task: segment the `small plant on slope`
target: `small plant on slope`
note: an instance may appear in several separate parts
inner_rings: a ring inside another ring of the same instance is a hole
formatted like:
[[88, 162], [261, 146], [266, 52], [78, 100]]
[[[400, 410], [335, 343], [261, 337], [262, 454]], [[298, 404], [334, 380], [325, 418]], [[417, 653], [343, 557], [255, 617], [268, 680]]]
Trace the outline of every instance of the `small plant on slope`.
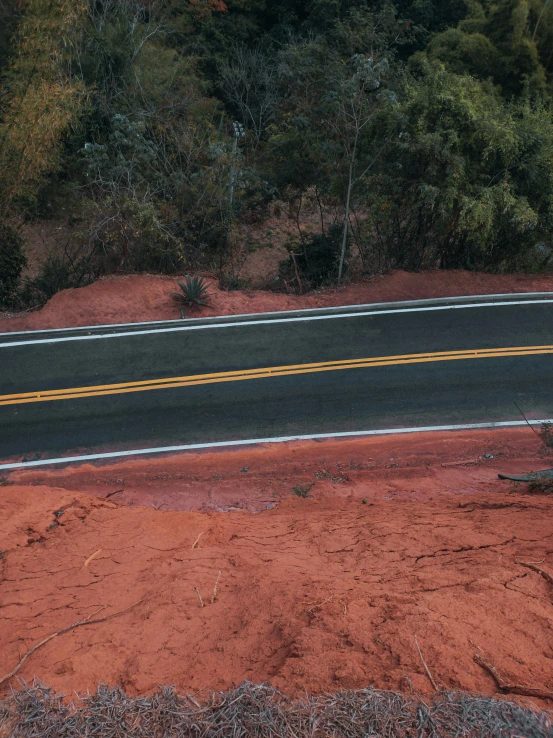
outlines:
[[174, 300], [181, 304], [188, 306], [199, 305], [206, 305], [209, 295], [207, 282], [204, 278], [197, 275], [186, 275], [183, 281], [176, 281], [180, 289], [180, 292], [171, 293]]
[[540, 427], [539, 435], [544, 445], [548, 448], [553, 448], [553, 424], [545, 422]]
[[309, 497], [309, 493], [311, 489], [314, 485], [314, 483], [303, 485], [297, 485], [293, 487], [293, 493], [297, 496], [301, 498], [305, 499]]

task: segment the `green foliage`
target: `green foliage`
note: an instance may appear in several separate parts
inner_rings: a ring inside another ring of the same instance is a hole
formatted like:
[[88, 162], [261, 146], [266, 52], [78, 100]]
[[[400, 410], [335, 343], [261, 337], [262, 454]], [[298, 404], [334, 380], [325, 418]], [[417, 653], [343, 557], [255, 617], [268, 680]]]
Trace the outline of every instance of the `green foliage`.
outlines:
[[553, 423], [543, 423], [540, 427], [539, 434], [542, 441], [545, 446], [549, 448], [553, 449]]
[[424, 29], [424, 35], [427, 40], [429, 35], [443, 30], [449, 27], [455, 27], [468, 13], [470, 3], [465, 0], [398, 0], [396, 6], [400, 15], [413, 21], [420, 29]]
[[186, 275], [184, 281], [176, 281], [180, 289], [179, 293], [170, 293], [177, 302], [187, 306], [206, 305], [209, 294], [209, 284], [206, 279], [197, 275]]
[[0, 0], [0, 74], [3, 74], [11, 56], [14, 52], [14, 34], [20, 19], [20, 4], [15, 0]]
[[251, 287], [251, 279], [247, 278], [241, 278], [233, 274], [227, 274], [223, 273], [219, 278], [219, 287], [221, 290], [228, 291], [244, 290]]
[[532, 494], [541, 495], [548, 495], [553, 494], [553, 478], [549, 477], [542, 477], [542, 478], [534, 480], [528, 483], [527, 488], [528, 493]]
[[472, 2], [470, 15], [455, 28], [449, 28], [431, 40], [428, 49], [429, 55], [442, 61], [457, 74], [469, 73], [482, 79], [490, 78], [502, 87], [505, 97], [519, 96], [526, 91], [544, 96], [553, 79], [553, 4], [548, 0], [502, 0], [496, 3]]
[[305, 499], [309, 497], [309, 493], [314, 485], [314, 483], [303, 485], [297, 485], [293, 487], [293, 492], [295, 496]]
[[25, 267], [27, 262], [24, 251], [24, 241], [14, 229], [8, 225], [0, 223], [0, 307], [9, 307], [15, 300], [21, 277], [22, 272]]
[[84, 85], [71, 71], [79, 25], [84, 15], [84, 3], [80, 0], [28, 0], [25, 13], [19, 27], [18, 54], [13, 54], [6, 77], [6, 88], [1, 99], [0, 142], [0, 205], [5, 213], [10, 211], [18, 200], [33, 199], [38, 189], [51, 173], [61, 168], [60, 157], [64, 134], [77, 123], [86, 101]]
[[300, 292], [307, 288], [315, 288], [324, 284], [328, 284], [335, 280], [337, 275], [340, 256], [342, 229], [335, 225], [330, 228], [327, 233], [317, 233], [303, 239], [298, 243], [289, 245], [290, 258], [282, 263], [280, 269], [280, 277], [288, 282], [295, 283]]
[[[281, 272], [287, 284], [301, 291], [338, 280], [342, 245], [347, 269], [360, 260], [365, 273], [384, 269], [465, 268], [493, 271], [550, 269], [553, 262], [553, 0], [398, 0], [394, 6], [384, 0], [173, 0], [145, 3], [141, 0], [27, 0], [0, 0], [0, 206], [16, 231], [22, 220], [54, 217], [70, 224], [70, 241], [45, 253], [40, 274], [21, 286], [24, 250], [12, 244], [2, 287], [4, 303], [39, 303], [60, 289], [85, 284], [105, 273], [146, 271], [173, 274], [188, 270], [216, 270], [231, 281], [236, 245], [230, 236], [265, 215], [271, 199], [285, 200], [301, 235]], [[299, 217], [300, 203], [314, 197], [321, 222], [317, 232], [307, 236]], [[236, 139], [233, 122], [240, 122], [246, 134]]]
[[498, 270], [533, 268], [547, 264], [551, 254], [551, 237], [553, 222], [553, 122], [549, 108], [528, 102], [506, 104], [494, 88], [469, 77], [449, 73], [440, 65], [418, 58], [412, 66], [413, 78], [406, 84], [400, 131], [396, 140], [383, 155], [378, 172], [366, 179], [366, 192], [371, 194], [368, 219], [364, 223], [365, 235], [376, 234], [379, 249], [389, 265], [407, 269], [417, 269], [438, 267]]

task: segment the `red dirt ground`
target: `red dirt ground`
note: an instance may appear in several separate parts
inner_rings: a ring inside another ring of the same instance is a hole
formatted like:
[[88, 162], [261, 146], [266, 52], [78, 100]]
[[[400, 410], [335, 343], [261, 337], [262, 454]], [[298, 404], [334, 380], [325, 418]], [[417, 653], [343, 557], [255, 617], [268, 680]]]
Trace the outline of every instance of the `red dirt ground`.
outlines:
[[[490, 294], [516, 292], [553, 291], [553, 275], [490, 275], [465, 271], [439, 271], [418, 273], [396, 272], [342, 287], [299, 296], [256, 290], [224, 292], [219, 289], [216, 283], [212, 284], [210, 306], [187, 312], [187, 317], [198, 317], [380, 302], [464, 295]], [[87, 287], [62, 291], [54, 296], [41, 310], [27, 315], [13, 316], [0, 313], [0, 332], [173, 319], [179, 318], [179, 309], [169, 295], [176, 288], [174, 278], [158, 276], [135, 275], [104, 278]]]
[[[28, 680], [35, 675], [60, 691], [94, 689], [99, 681], [122, 685], [132, 693], [146, 693], [162, 682], [196, 693], [240, 683], [266, 681], [290, 694], [369, 686], [406, 690], [407, 680], [422, 694], [432, 691], [414, 643], [414, 633], [435, 680], [443, 686], [491, 695], [497, 691], [491, 677], [472, 661], [481, 652], [516, 683], [553, 690], [553, 588], [542, 576], [516, 562], [533, 562], [553, 573], [553, 495], [536, 494], [497, 479], [497, 472], [548, 468], [552, 458], [528, 429], [302, 443], [133, 461], [101, 466], [14, 473], [0, 491], [0, 587], [0, 672], [8, 672], [27, 649], [48, 635], [103, 608], [96, 617], [140, 604], [107, 622], [81, 627], [52, 640], [31, 656], [18, 674]], [[524, 704], [550, 708], [551, 704], [519, 698]], [[294, 495], [293, 487], [308, 490], [307, 500]]]

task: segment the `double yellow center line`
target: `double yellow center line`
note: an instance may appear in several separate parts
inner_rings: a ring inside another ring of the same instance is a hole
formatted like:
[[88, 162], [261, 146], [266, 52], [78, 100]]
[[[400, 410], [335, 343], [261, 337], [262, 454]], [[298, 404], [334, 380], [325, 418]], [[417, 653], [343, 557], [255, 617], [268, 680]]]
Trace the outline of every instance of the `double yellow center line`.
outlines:
[[83, 398], [164, 389], [266, 378], [331, 371], [435, 362], [546, 354], [553, 354], [553, 345], [439, 352], [401, 355], [280, 366], [184, 376], [120, 383], [4, 395], [0, 395], [0, 406]]

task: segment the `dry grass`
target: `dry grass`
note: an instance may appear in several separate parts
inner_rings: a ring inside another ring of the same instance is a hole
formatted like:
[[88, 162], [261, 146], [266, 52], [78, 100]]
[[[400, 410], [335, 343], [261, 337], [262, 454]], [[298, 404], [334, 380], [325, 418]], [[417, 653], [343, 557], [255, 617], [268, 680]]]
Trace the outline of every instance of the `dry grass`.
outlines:
[[96, 693], [83, 696], [69, 703], [36, 681], [32, 686], [25, 685], [0, 704], [0, 738], [181, 738], [368, 738], [443, 738], [447, 737], [484, 738], [553, 738], [552, 714], [532, 712], [512, 703], [458, 693], [439, 692], [429, 703], [397, 693], [369, 689], [349, 691], [292, 701], [268, 686], [245, 683], [236, 689], [212, 694], [207, 703], [202, 706], [190, 695], [177, 695], [172, 687], [162, 687], [151, 696], [131, 698], [118, 688], [112, 689], [100, 684]]

